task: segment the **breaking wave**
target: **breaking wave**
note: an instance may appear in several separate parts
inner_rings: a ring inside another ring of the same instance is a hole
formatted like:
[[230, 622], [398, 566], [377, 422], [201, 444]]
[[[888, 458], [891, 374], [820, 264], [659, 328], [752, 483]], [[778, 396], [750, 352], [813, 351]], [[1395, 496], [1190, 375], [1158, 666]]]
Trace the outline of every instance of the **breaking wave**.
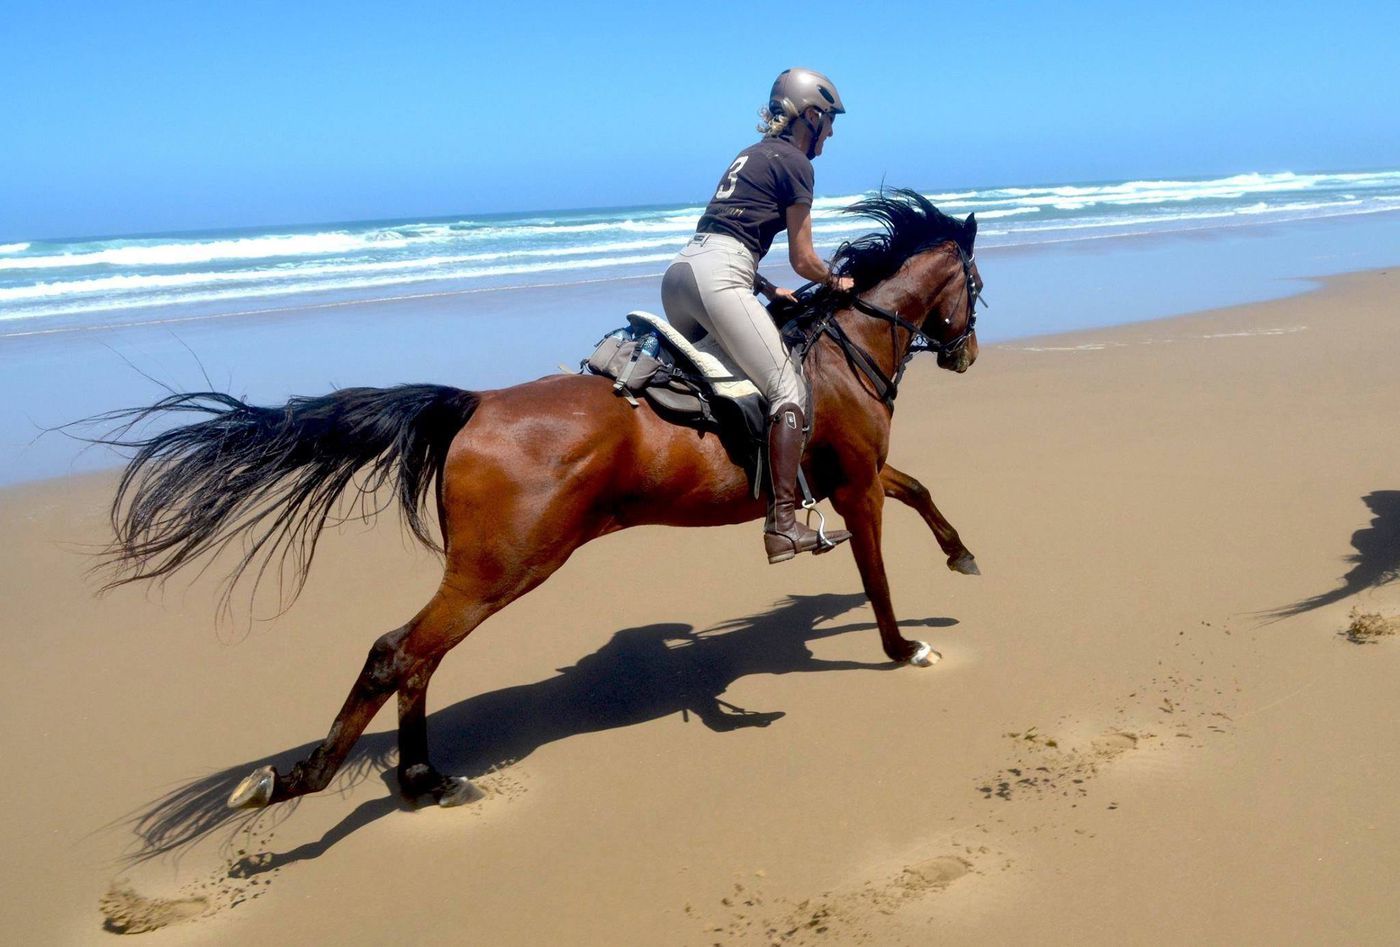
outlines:
[[[660, 270], [693, 230], [704, 207], [680, 205], [656, 208], [391, 221], [93, 240], [11, 242], [0, 244], [0, 320], [10, 322], [55, 316], [225, 302], [302, 293], [354, 293], [403, 285], [406, 294], [436, 280], [456, 288], [489, 288], [508, 276], [517, 284], [546, 283], [557, 277], [600, 279]], [[1400, 210], [1400, 170], [1336, 173], [1247, 173], [1200, 180], [1172, 179], [928, 191], [926, 196], [943, 210], [959, 217], [974, 212], [983, 223], [978, 246], [1012, 246], [1219, 226]], [[821, 250], [868, 231], [869, 222], [843, 214], [843, 208], [864, 195], [820, 196], [813, 204], [813, 231]], [[785, 253], [780, 239], [774, 253]]]

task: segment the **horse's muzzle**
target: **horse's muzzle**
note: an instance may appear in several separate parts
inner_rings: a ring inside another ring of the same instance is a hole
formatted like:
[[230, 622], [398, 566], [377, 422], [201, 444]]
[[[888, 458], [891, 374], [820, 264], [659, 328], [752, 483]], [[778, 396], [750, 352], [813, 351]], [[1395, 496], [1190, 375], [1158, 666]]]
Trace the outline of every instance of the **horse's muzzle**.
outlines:
[[978, 355], [978, 345], [975, 333], [969, 336], [966, 342], [951, 353], [939, 353], [937, 360], [938, 364], [941, 368], [961, 373], [967, 371], [975, 361]]

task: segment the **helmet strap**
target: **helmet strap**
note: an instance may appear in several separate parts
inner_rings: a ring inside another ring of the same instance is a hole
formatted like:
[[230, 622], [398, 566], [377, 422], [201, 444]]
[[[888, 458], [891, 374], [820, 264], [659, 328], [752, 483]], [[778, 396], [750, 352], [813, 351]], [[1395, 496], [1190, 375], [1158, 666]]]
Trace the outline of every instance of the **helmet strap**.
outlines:
[[811, 135], [806, 151], [806, 156], [809, 160], [813, 160], [816, 155], [816, 150], [822, 128], [824, 124], [824, 120], [815, 126], [808, 117], [805, 108], [802, 113], [802, 120], [809, 130]]

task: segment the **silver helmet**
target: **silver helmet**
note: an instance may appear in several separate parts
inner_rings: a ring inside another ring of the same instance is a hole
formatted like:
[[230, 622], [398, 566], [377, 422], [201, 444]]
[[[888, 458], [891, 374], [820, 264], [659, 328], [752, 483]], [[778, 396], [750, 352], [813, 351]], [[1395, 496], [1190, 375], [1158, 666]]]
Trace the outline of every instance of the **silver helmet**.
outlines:
[[840, 96], [831, 80], [821, 73], [803, 68], [792, 68], [782, 72], [775, 81], [770, 92], [769, 110], [772, 116], [785, 115], [796, 118], [809, 106], [815, 106], [823, 112], [840, 114], [845, 112]]

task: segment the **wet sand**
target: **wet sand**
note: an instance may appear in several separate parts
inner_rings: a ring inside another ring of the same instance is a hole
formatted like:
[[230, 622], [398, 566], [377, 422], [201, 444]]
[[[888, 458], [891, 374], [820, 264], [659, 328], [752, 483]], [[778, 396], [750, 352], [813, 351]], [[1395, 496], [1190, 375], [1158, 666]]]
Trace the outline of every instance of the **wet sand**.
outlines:
[[337, 788], [249, 820], [226, 818], [221, 797], [256, 764], [292, 761], [323, 735], [373, 640], [426, 602], [441, 569], [388, 518], [328, 535], [304, 595], [275, 622], [213, 621], [218, 575], [96, 597], [82, 549], [103, 542], [110, 473], [48, 481], [0, 491], [6, 780], [0, 931], [13, 943], [112, 943], [122, 928], [155, 945], [277, 939], [358, 944], [464, 938], [499, 944], [866, 944], [987, 943], [1393, 943], [1399, 929], [1400, 818], [1391, 789], [1399, 777], [1400, 637], [1346, 638], [1352, 610], [1400, 615], [1399, 269], [1337, 277], [1310, 295], [1165, 320], [987, 346], [977, 366], [959, 378], [916, 361], [897, 405], [891, 463], [923, 479], [979, 560], [981, 577], [956, 576], [915, 514], [887, 505], [885, 549], [896, 609], [908, 633], [929, 640], [944, 658], [930, 670], [885, 663], [849, 554], [766, 567], [756, 525], [707, 530], [640, 529], [586, 546], [548, 583], [482, 626], [442, 664], [429, 695], [434, 752], [443, 767], [478, 778], [488, 798], [462, 809], [405, 811], [392, 789], [392, 716], [380, 714]]

